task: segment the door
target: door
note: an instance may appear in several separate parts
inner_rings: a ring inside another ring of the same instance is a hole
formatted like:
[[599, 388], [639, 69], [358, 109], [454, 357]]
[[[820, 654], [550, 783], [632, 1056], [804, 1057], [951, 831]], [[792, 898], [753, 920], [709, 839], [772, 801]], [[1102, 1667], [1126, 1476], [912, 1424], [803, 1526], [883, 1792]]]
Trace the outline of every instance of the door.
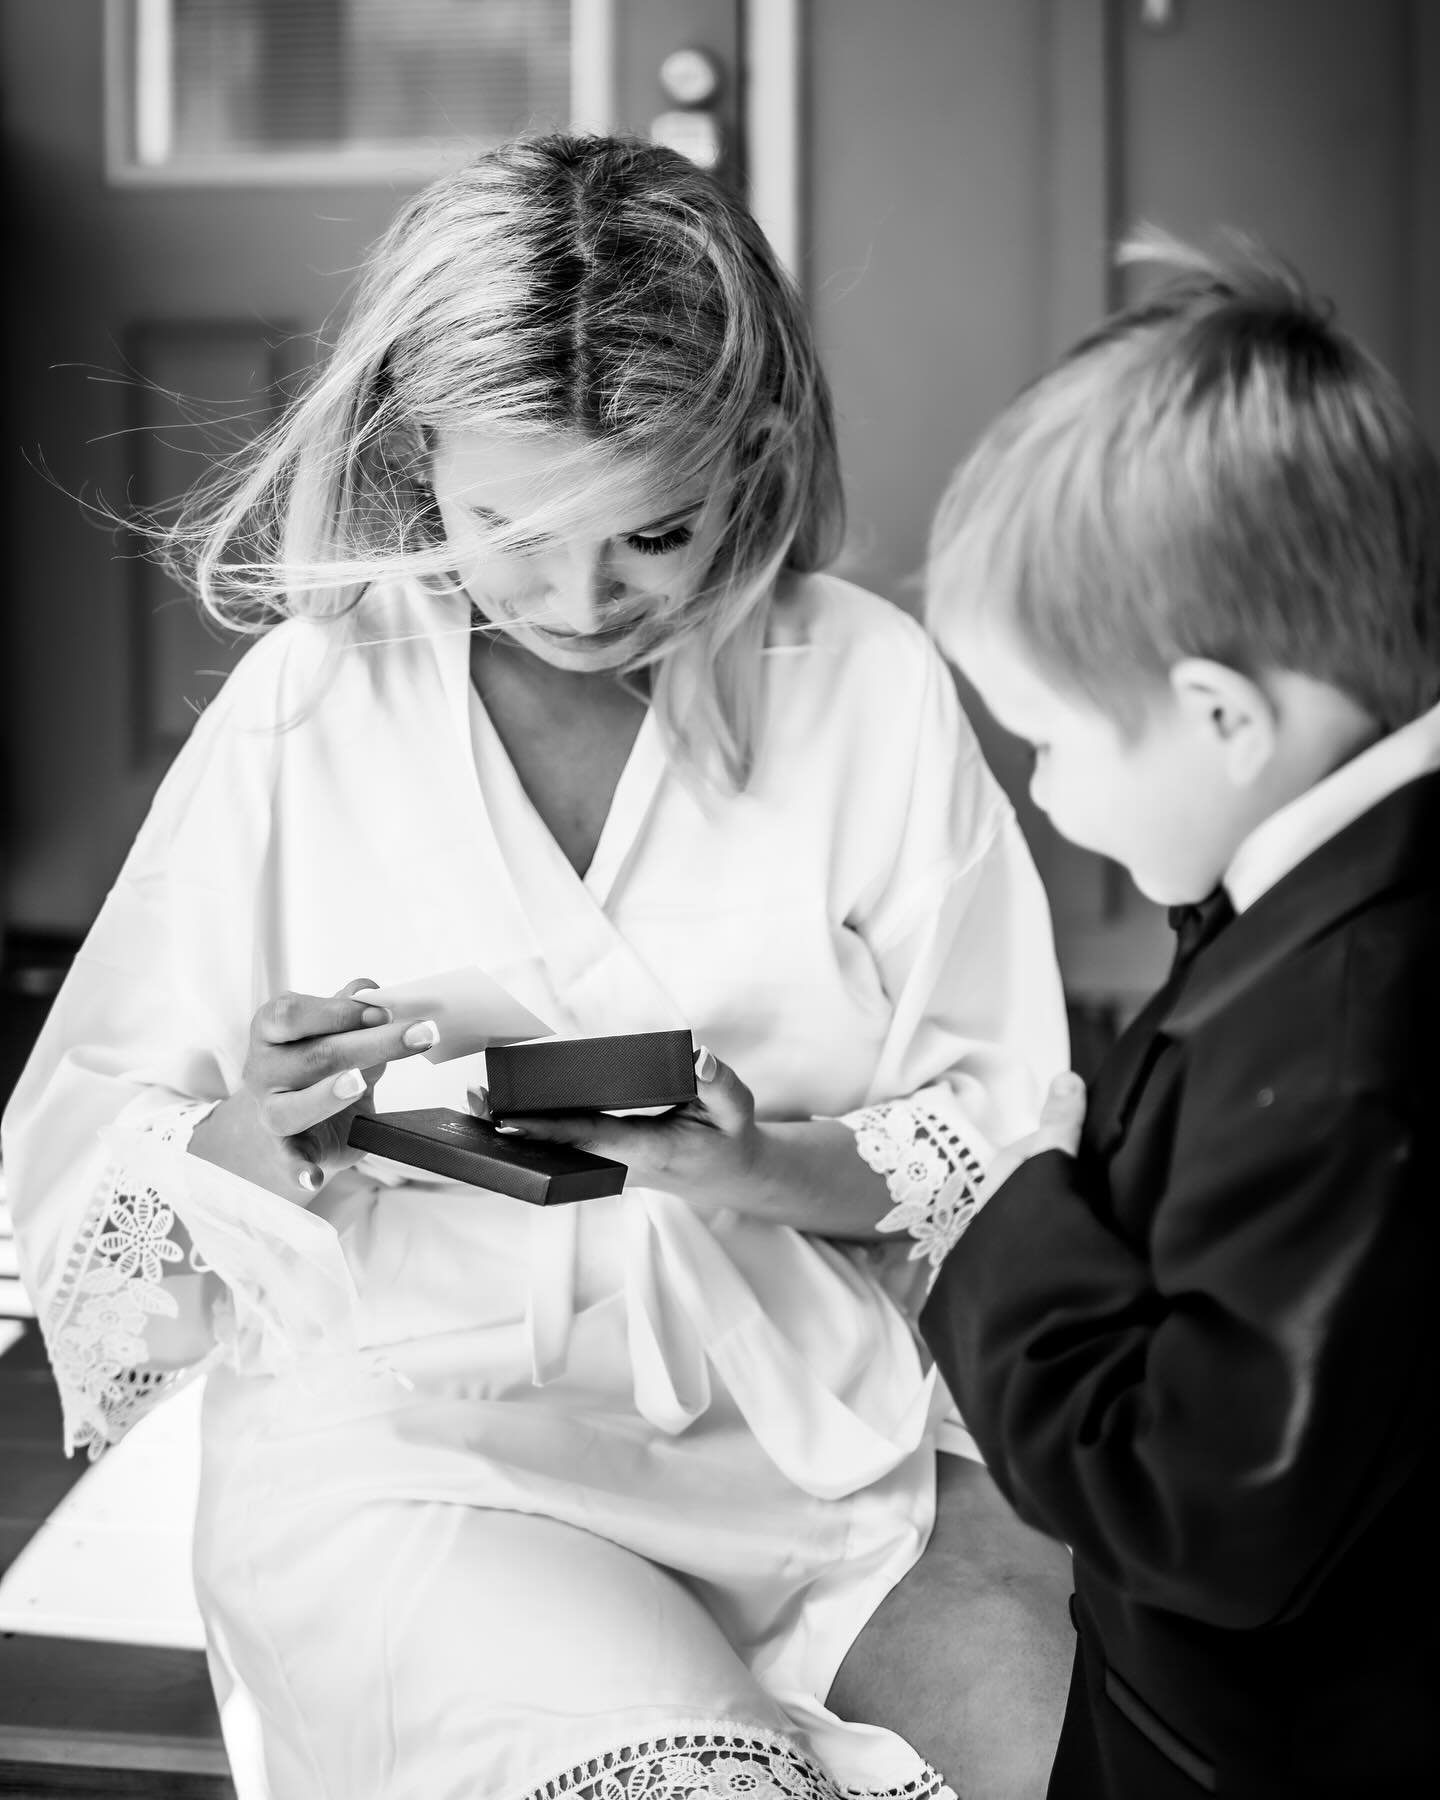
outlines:
[[[8, 596], [0, 618], [0, 753], [4, 782], [0, 922], [20, 930], [78, 934], [93, 918], [168, 762], [235, 652], [202, 626], [191, 603], [105, 523], [105, 511], [173, 499], [271, 413], [279, 384], [303, 371], [354, 270], [406, 191], [428, 178], [432, 146], [455, 141], [457, 112], [479, 93], [494, 131], [568, 123], [656, 132], [702, 156], [717, 130], [725, 178], [743, 180], [738, 0], [357, 0], [6, 0], [0, 14], [0, 63], [12, 202], [6, 498], [10, 543]], [[352, 85], [330, 78], [343, 59]]]
[[[1110, 239], [1145, 221], [1204, 244], [1224, 225], [1251, 232], [1291, 262], [1400, 379], [1434, 441], [1440, 441], [1440, 336], [1434, 302], [1440, 259], [1440, 170], [1432, 102], [1440, 87], [1440, 10], [1424, 0], [1112, 0], [1098, 24], [1108, 35], [1108, 89], [1095, 88], [1094, 142], [1105, 144]], [[1047, 868], [1071, 993], [1116, 1002], [1124, 1013], [1164, 975], [1173, 945], [1161, 910], [1142, 899], [1123, 873], [1067, 846], [1048, 844]], [[1114, 302], [1135, 292], [1134, 276], [1112, 269], [1102, 277]]]

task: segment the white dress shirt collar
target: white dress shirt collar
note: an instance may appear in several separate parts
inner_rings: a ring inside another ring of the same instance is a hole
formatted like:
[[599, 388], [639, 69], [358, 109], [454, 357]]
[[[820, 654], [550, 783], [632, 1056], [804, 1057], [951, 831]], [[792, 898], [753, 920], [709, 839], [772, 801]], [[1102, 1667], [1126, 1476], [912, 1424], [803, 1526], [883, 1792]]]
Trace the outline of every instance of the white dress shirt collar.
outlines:
[[1440, 768], [1440, 709], [1439, 705], [1358, 754], [1262, 822], [1242, 841], [1222, 881], [1237, 912], [1243, 912], [1311, 853], [1400, 787]]

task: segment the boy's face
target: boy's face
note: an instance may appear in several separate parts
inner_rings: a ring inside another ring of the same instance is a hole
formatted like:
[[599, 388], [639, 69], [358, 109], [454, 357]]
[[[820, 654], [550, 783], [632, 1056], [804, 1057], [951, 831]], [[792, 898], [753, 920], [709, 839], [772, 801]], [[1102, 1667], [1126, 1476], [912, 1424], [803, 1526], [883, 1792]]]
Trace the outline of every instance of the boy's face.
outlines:
[[998, 624], [976, 625], [956, 648], [961, 666], [999, 725], [1032, 744], [1036, 755], [1030, 796], [1064, 837], [1125, 866], [1143, 894], [1165, 905], [1197, 901], [1213, 891], [1254, 820], [1247, 799], [1229, 779], [1215, 733], [1163, 691], [1136, 735], [1126, 735], [1115, 722], [1079, 696], [1054, 688], [1022, 653], [1012, 633]]

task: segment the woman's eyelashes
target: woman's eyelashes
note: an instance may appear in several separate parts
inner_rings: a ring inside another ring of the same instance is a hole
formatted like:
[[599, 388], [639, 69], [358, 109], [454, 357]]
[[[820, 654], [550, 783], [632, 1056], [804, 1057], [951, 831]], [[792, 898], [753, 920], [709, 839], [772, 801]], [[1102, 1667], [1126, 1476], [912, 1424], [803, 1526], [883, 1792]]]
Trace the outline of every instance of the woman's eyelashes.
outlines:
[[628, 546], [645, 555], [662, 555], [673, 552], [686, 546], [693, 540], [693, 527], [683, 523], [655, 535], [630, 534], [624, 540]]
[[[688, 522], [679, 522], [661, 531], [627, 533], [619, 541], [637, 553], [648, 556], [660, 556], [673, 553], [687, 546], [694, 540], [694, 526]], [[543, 534], [533, 536], [507, 539], [504, 545], [506, 552], [517, 555], [536, 554], [553, 540]], [[477, 523], [487, 531], [499, 534], [514, 531], [511, 523], [488, 509], [474, 506], [471, 511]]]

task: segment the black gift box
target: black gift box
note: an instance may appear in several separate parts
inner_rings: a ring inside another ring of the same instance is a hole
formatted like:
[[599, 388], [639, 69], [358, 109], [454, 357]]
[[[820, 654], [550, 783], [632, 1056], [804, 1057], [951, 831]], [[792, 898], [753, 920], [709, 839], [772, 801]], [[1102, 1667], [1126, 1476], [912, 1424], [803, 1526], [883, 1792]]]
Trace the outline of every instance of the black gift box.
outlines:
[[680, 1105], [696, 1097], [692, 1035], [679, 1030], [568, 1040], [550, 1040], [489, 1048], [486, 1053], [486, 1078], [490, 1110], [495, 1117]]
[[624, 1187], [626, 1165], [564, 1145], [542, 1142], [500, 1132], [484, 1121], [449, 1109], [437, 1108], [372, 1115], [358, 1112], [351, 1121], [347, 1141], [354, 1147], [542, 1206], [619, 1194]]

